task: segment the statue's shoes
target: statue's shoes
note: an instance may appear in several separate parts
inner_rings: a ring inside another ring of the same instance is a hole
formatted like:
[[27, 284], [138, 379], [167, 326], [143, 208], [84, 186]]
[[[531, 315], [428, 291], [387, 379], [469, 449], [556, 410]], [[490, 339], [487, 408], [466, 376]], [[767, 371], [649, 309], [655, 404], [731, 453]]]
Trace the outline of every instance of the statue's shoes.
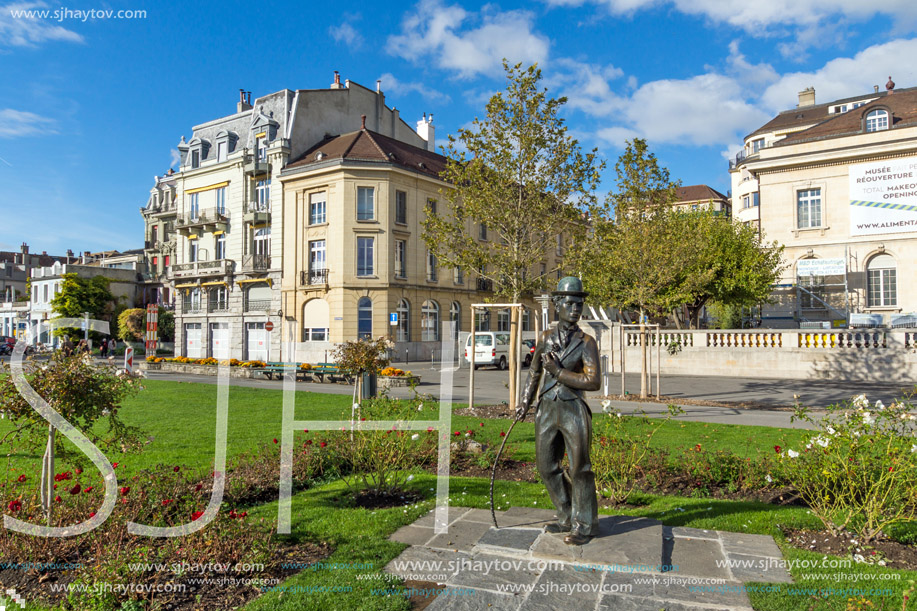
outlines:
[[569, 525], [564, 525], [558, 522], [547, 524], [544, 528], [545, 532], [552, 533], [557, 533], [570, 532], [572, 527]]
[[589, 542], [592, 536], [580, 534], [581, 533], [571, 533], [564, 538], [564, 543], [568, 545], [583, 545]]

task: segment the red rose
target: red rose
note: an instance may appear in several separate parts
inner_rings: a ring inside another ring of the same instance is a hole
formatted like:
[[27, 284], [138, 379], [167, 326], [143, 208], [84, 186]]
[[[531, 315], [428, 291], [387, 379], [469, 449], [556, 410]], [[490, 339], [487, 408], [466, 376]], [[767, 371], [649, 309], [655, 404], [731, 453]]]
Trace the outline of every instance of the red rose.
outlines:
[[88, 493], [92, 491], [93, 489], [93, 487], [91, 485], [83, 490], [84, 493]]
[[239, 514], [238, 515], [239, 518], [243, 518], [247, 516], [247, 512], [243, 512]]
[[62, 502], [62, 498], [58, 495], [59, 496], [55, 496], [55, 501], [59, 503]]
[[327, 443], [323, 441], [321, 442], [320, 443], [320, 447], [323, 448], [327, 446]]
[[96, 512], [90, 512], [89, 514], [89, 518], [93, 518], [96, 514]]
[[433, 432], [433, 427], [428, 427], [427, 430], [427, 432]]
[[455, 431], [454, 434], [454, 436], [459, 436], [462, 434], [458, 431]]
[[202, 516], [204, 512], [202, 511], [196, 511], [192, 513], [192, 521], [194, 521], [198, 520]]
[[890, 466], [888, 469], [889, 472], [893, 472], [894, 468]]
[[112, 464], [113, 469], [114, 468], [117, 468], [119, 464], [120, 463], [116, 462]]
[[696, 444], [694, 449], [695, 449], [696, 452], [700, 452], [702, 448], [701, 444]]
[[122, 496], [126, 496], [130, 491], [130, 487], [123, 487], [119, 489]]
[[162, 507], [163, 506], [166, 506], [172, 502], [172, 499], [166, 499], [161, 502]]
[[196, 491], [201, 491], [202, 489], [202, 483], [201, 485], [200, 483], [196, 485], [195, 488]]
[[273, 440], [274, 445], [275, 444], [279, 443], [278, 442], [278, 441], [275, 437]]
[[70, 495], [75, 495], [80, 493], [81, 492], [81, 488], [80, 484], [76, 483], [69, 491]]
[[482, 421], [480, 424], [480, 427], [484, 427], [484, 423]]
[[780, 453], [782, 448], [778, 445], [775, 445], [774, 448], [775, 452], [779, 454]]
[[307, 440], [304, 445], [311, 445], [313, 443], [312, 440]]
[[179, 472], [180, 468], [179, 466], [175, 466], [173, 469], [173, 472]]
[[17, 481], [21, 483], [26, 481], [27, 478], [25, 474], [23, 474], [18, 477]]
[[307, 433], [310, 431], [308, 429], [303, 429], [305, 430], [302, 432]]
[[21, 510], [22, 504], [20, 500], [17, 499], [9, 502], [8, 507], [9, 511], [13, 512], [17, 512]]
[[505, 437], [506, 433], [503, 431], [501, 431], [500, 434], [501, 437]]
[[76, 468], [75, 471], [76, 474], [78, 475], [82, 474], [83, 470], [80, 468]]

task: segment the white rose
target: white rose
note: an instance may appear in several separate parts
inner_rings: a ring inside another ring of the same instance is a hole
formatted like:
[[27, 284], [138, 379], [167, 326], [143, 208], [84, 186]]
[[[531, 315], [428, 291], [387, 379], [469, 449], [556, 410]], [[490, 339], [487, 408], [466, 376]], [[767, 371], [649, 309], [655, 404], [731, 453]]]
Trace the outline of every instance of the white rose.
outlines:
[[852, 400], [853, 406], [859, 409], [863, 408], [868, 407], [869, 404], [865, 394], [861, 394], [857, 396]]
[[768, 483], [772, 483], [773, 479], [770, 474], [767, 474], [765, 478], [765, 479]]
[[419, 434], [413, 434], [411, 438], [412, 440], [416, 440], [419, 439]]
[[790, 449], [787, 453], [790, 458], [795, 458], [799, 456], [800, 455], [799, 453], [795, 451]]
[[874, 419], [870, 413], [870, 412], [867, 411], [863, 413], [863, 419], [864, 423], [868, 425], [872, 425], [874, 423]]
[[822, 447], [827, 447], [829, 444], [829, 440], [826, 439], [819, 436], [812, 440], [817, 444]]
[[882, 401], [880, 400], [876, 400], [874, 406], [876, 410], [881, 410], [885, 407]]
[[836, 430], [833, 427], [829, 426], [826, 429], [829, 435], [834, 435], [836, 434]]

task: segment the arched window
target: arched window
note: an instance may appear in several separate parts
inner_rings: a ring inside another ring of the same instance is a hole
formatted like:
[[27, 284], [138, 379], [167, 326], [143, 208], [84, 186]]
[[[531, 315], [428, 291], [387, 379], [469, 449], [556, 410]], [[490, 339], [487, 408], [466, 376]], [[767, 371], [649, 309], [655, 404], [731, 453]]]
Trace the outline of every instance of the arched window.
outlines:
[[422, 304], [421, 337], [421, 341], [439, 341], [439, 307], [436, 301], [428, 300]]
[[404, 342], [410, 341], [410, 323], [409, 319], [410, 313], [410, 306], [408, 300], [402, 299], [399, 303], [397, 309], [398, 318], [397, 333], [397, 341]]
[[866, 132], [874, 132], [888, 129], [889, 126], [888, 113], [885, 109], [877, 109], [870, 112], [866, 115], [865, 124]]
[[358, 339], [368, 339], [372, 337], [372, 302], [370, 298], [363, 296], [358, 303]]
[[458, 301], [453, 301], [450, 310], [450, 319], [454, 324], [454, 335], [453, 339], [457, 339], [459, 337], [459, 333], [461, 329], [461, 306]]
[[881, 254], [871, 258], [867, 265], [868, 307], [874, 307], [897, 306], [896, 262], [890, 254]]
[[302, 331], [303, 335], [302, 341], [306, 342], [313, 341], [330, 341], [329, 332], [330, 309], [328, 303], [323, 299], [312, 299], [304, 304], [303, 309]]

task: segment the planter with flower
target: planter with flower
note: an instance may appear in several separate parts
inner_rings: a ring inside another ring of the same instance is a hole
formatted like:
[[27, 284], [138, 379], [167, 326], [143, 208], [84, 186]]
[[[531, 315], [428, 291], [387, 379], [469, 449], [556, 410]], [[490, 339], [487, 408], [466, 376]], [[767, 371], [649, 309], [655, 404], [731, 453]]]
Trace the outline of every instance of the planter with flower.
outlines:
[[412, 387], [420, 384], [420, 376], [414, 375], [411, 371], [407, 371], [392, 367], [386, 367], [380, 371], [378, 381], [380, 388], [405, 387]]

